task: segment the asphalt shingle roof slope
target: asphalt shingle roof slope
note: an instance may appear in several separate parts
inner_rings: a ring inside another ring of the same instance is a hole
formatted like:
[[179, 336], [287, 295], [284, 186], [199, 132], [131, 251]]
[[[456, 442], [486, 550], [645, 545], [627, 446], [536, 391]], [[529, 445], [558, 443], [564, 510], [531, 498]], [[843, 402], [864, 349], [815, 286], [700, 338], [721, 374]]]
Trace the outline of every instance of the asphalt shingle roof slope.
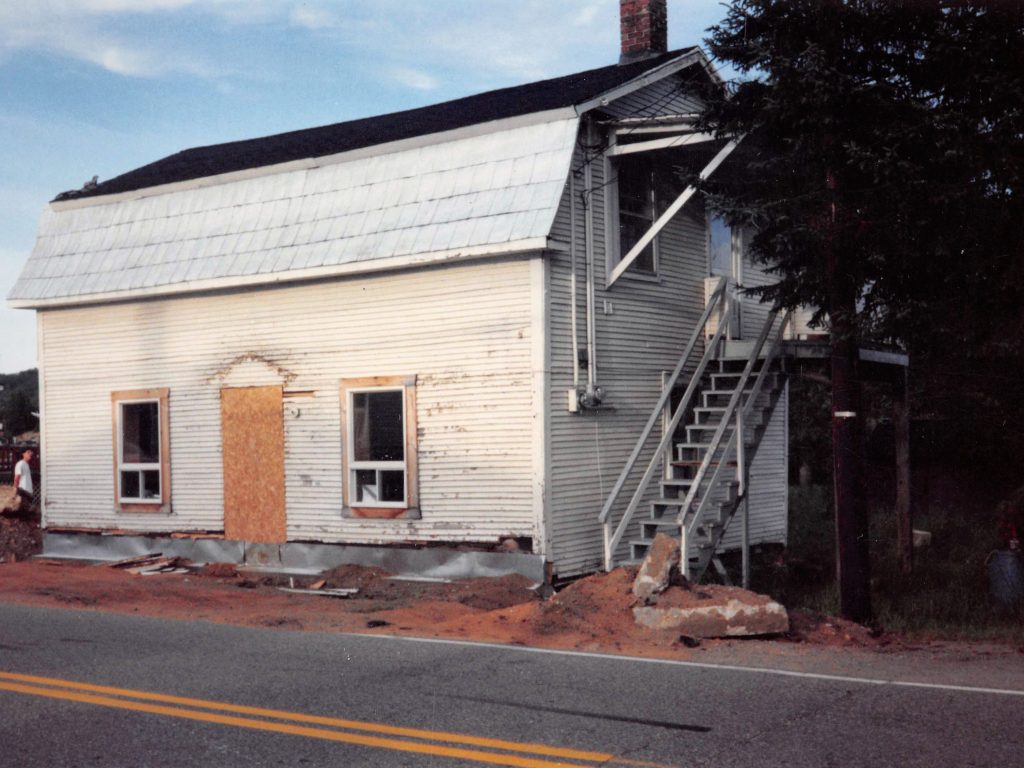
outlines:
[[263, 137], [184, 150], [86, 189], [61, 193], [56, 199], [65, 200], [112, 194], [303, 159], [319, 157], [510, 117], [580, 104], [629, 81], [649, 70], [696, 49], [687, 48], [624, 65], [613, 65], [528, 84], [501, 89], [415, 109]]

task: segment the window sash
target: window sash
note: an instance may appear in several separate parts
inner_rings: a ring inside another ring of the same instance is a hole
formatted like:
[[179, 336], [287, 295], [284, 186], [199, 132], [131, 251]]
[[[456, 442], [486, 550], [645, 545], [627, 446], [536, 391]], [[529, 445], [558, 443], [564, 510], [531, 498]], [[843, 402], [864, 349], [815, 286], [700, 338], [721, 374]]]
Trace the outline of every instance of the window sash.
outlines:
[[[408, 455], [410, 448], [406, 440], [406, 433], [408, 400], [405, 386], [396, 387], [360, 387], [348, 389], [346, 393], [348, 416], [346, 430], [346, 463], [348, 478], [346, 504], [351, 507], [404, 508], [408, 506], [409, 496]], [[403, 457], [402, 461], [392, 460], [356, 460], [356, 446], [355, 433], [357, 428], [355, 402], [356, 396], [363, 394], [387, 393], [396, 392], [401, 394], [401, 427]], [[402, 472], [402, 499], [385, 501], [380, 498], [385, 487], [382, 472]], [[359, 484], [359, 472], [375, 471], [375, 484]], [[359, 493], [375, 487], [377, 498], [367, 499], [358, 499]]]
[[[160, 427], [162, 414], [160, 400], [156, 398], [118, 400], [118, 423], [117, 427], [118, 443], [118, 498], [120, 502], [150, 503], [159, 502], [162, 496], [161, 490], [163, 483], [161, 468], [161, 440]], [[157, 455], [155, 462], [129, 462], [124, 460], [125, 435], [124, 431], [126, 426], [125, 411], [126, 406], [148, 404], [155, 404], [157, 409], [155, 423], [156, 434], [155, 438]], [[144, 495], [145, 482], [143, 472], [157, 471], [157, 493], [153, 496]], [[136, 473], [139, 491], [138, 495], [127, 495], [124, 491], [124, 473]]]
[[[614, 180], [614, 192], [608, 195], [614, 206], [611, 218], [616, 236], [610, 238], [610, 250], [614, 255], [614, 264], [619, 263], [657, 219], [657, 196], [655, 188], [655, 174], [648, 160], [640, 157], [628, 157], [615, 160], [610, 170]], [[649, 276], [658, 275], [659, 237], [655, 237], [633, 262], [624, 274]], [[626, 169], [626, 163], [640, 166]]]
[[[167, 402], [168, 390], [163, 389], [119, 391], [112, 392], [114, 441], [114, 498], [119, 511], [144, 511], [168, 509], [169, 487]], [[130, 407], [140, 405], [153, 406], [150, 413], [128, 415]], [[125, 434], [128, 429], [132, 430], [131, 434]]]

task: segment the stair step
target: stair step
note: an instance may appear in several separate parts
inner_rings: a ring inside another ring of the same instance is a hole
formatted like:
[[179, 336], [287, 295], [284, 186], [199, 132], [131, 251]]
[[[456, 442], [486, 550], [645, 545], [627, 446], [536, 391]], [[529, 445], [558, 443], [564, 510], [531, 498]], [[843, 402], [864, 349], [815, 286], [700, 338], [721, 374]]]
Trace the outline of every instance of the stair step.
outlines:
[[641, 535], [644, 540], [652, 540], [657, 533], [667, 533], [671, 535], [678, 536], [681, 531], [681, 527], [678, 522], [674, 518], [670, 520], [652, 521], [641, 521]]
[[[684, 467], [698, 467], [703, 463], [703, 459], [695, 459], [691, 460], [678, 460], [671, 462], [671, 466]], [[739, 464], [734, 460], [730, 460], [725, 463], [726, 466], [736, 466]], [[719, 461], [708, 462], [710, 467], [717, 467], [721, 462]]]
[[687, 441], [674, 444], [677, 451], [681, 449], [700, 450], [705, 450], [711, 447], [709, 442], [697, 442]]
[[[686, 426], [717, 426], [721, 421], [727, 411], [726, 406], [706, 406], [694, 408], [693, 413], [694, 420]], [[750, 424], [760, 423], [768, 406], [758, 406], [755, 404], [752, 408], [750, 413], [747, 417], [747, 423]], [[734, 421], [735, 415], [735, 411], [729, 420]], [[705, 416], [705, 420], [701, 419]]]
[[649, 549], [650, 542], [629, 541], [630, 559], [640, 563], [643, 560]]
[[[723, 389], [736, 390], [735, 384], [719, 387], [719, 382], [726, 381], [739, 382], [743, 374], [741, 370], [734, 372], [714, 372], [709, 375], [713, 389]], [[754, 369], [748, 378], [748, 386], [752, 388], [757, 376], [761, 371]], [[765, 386], [767, 386], [769, 381], [773, 381], [779, 374], [775, 371], [770, 371], [765, 374]]]
[[720, 534], [724, 529], [724, 523], [719, 521], [710, 521], [699, 524], [696, 528], [698, 534], [709, 538], [714, 539], [716, 533]]
[[[653, 500], [651, 504], [652, 519], [661, 519], [665, 509], [681, 509], [685, 500], [682, 496], [675, 498], [661, 498]], [[661, 514], [657, 514], [660, 510]]]

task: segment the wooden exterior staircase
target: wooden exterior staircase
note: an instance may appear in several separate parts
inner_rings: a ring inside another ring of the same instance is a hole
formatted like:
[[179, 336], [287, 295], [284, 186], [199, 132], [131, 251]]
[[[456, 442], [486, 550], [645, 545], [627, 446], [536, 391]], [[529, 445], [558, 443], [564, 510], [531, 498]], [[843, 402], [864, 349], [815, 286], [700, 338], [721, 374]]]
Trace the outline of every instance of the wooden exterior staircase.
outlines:
[[[770, 416], [784, 388], [785, 374], [781, 352], [789, 314], [770, 313], [756, 341], [737, 343], [725, 339], [733, 302], [738, 300], [724, 277], [707, 301], [706, 308], [632, 452], [598, 516], [604, 531], [606, 569], [642, 558], [658, 532], [679, 537], [684, 555], [682, 569], [688, 579], [699, 580], [711, 564], [725, 577], [717, 552], [730, 523], [740, 514], [744, 524], [742, 539], [744, 584], [748, 583], [749, 567], [746, 507], [750, 463], [756, 454]], [[633, 491], [621, 513], [618, 499], [628, 485]], [[648, 517], [634, 522], [634, 514], [642, 507], [648, 510]], [[652, 448], [658, 424], [663, 425], [657, 446]], [[637, 480], [636, 471], [645, 457], [647, 465]], [[703, 353], [698, 361], [693, 358], [702, 345]], [[653, 494], [655, 477], [661, 493]], [[714, 317], [714, 334], [707, 330]]]
[[[714, 565], [721, 576], [728, 579], [717, 555], [720, 543], [748, 497], [749, 487], [746, 470], [754, 460], [770, 417], [784, 388], [785, 378], [782, 361], [777, 361], [766, 375], [761, 391], [755, 394], [751, 386], [746, 387], [739, 398], [741, 404], [750, 406], [742, 430], [742, 457], [735, 449], [740, 439], [734, 419], [727, 424], [722, 439], [712, 455], [711, 442], [728, 410], [728, 403], [736, 391], [745, 361], [724, 356], [712, 361], [713, 371], [705, 374], [698, 395], [700, 404], [692, 408], [685, 425], [677, 434], [666, 474], [659, 482], [661, 491], [658, 498], [650, 502], [649, 517], [640, 521], [639, 536], [629, 541], [629, 562], [640, 562], [658, 533], [686, 539], [688, 579], [699, 581], [709, 566]], [[707, 468], [688, 504], [687, 496], [706, 462]]]

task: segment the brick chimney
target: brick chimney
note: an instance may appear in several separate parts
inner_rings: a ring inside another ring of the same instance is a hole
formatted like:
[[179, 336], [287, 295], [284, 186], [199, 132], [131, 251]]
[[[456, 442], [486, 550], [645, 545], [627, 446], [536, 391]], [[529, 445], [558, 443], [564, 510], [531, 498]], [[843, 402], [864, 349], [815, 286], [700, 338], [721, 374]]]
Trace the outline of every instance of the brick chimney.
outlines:
[[659, 55], [667, 52], [667, 0], [620, 0], [620, 18], [621, 48], [620, 65]]

